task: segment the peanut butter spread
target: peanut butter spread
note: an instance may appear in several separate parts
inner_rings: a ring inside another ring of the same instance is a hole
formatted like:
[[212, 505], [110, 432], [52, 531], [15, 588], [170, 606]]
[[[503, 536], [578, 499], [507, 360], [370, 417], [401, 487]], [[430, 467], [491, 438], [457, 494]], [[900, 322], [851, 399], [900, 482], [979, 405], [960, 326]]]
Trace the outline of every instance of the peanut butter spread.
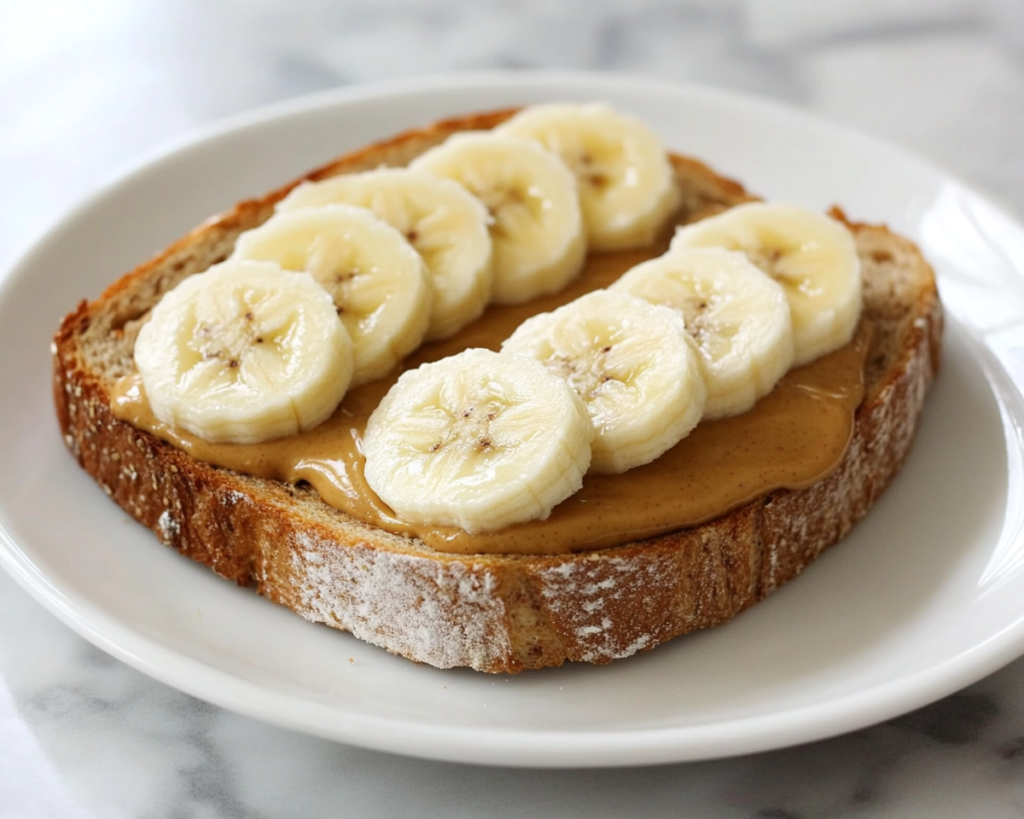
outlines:
[[276, 441], [252, 445], [212, 444], [162, 423], [152, 415], [137, 376], [122, 379], [113, 398], [114, 415], [206, 462], [250, 475], [292, 483], [308, 481], [328, 504], [365, 522], [394, 533], [416, 537], [438, 551], [458, 553], [548, 554], [590, 550], [641, 540], [711, 520], [763, 494], [779, 488], [797, 489], [813, 484], [832, 471], [844, 455], [852, 433], [855, 411], [862, 398], [864, 365], [871, 329], [863, 320], [854, 341], [839, 350], [792, 371], [749, 412], [741, 416], [700, 424], [690, 435], [656, 461], [620, 475], [587, 474], [581, 490], [555, 508], [549, 519], [529, 521], [487, 534], [470, 535], [460, 529], [410, 524], [399, 519], [364, 482], [360, 440], [368, 417], [403, 370], [473, 347], [497, 348], [528, 316], [553, 309], [591, 290], [607, 286], [632, 266], [665, 251], [665, 244], [640, 250], [590, 255], [582, 275], [562, 292], [521, 305], [492, 305], [482, 317], [453, 338], [423, 346], [388, 377], [350, 390], [333, 416], [314, 430]]

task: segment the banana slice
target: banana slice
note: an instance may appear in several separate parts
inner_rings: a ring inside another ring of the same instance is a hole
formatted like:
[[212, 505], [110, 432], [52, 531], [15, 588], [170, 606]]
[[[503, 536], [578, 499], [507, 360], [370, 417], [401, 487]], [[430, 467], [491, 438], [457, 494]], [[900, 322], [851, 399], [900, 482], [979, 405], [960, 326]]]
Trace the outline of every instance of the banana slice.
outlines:
[[491, 216], [489, 227], [494, 246], [494, 273], [493, 300], [500, 303], [520, 303], [538, 296], [559, 291], [581, 272], [585, 259], [586, 245], [575, 178], [564, 163], [534, 141], [480, 132], [456, 133], [411, 163], [410, 168], [453, 180], [464, 186], [486, 206]]
[[329, 417], [344, 396], [353, 372], [353, 346], [328, 294], [308, 274], [288, 272], [269, 262], [227, 261], [189, 278], [163, 296], [138, 334], [134, 356], [150, 406], [158, 419], [214, 443], [259, 443], [310, 429]]
[[368, 420], [362, 447], [365, 457], [365, 476], [372, 489], [399, 515], [410, 522], [460, 527], [472, 534], [498, 529], [518, 522], [546, 518], [557, 504], [579, 490], [591, 458], [590, 443], [593, 433], [581, 402], [570, 387], [535, 361], [481, 349], [472, 349], [403, 373]]
[[425, 261], [433, 291], [433, 304], [425, 340], [430, 341], [449, 337], [482, 314], [491, 297], [492, 285], [492, 244], [487, 226], [488, 214], [482, 203], [455, 182], [402, 168], [392, 168], [339, 176], [316, 182], [306, 182], [293, 189], [277, 206], [278, 212], [337, 203], [366, 207], [404, 235]]
[[383, 376], [422, 342], [429, 322], [432, 296], [423, 260], [401, 234], [366, 209], [337, 204], [278, 213], [258, 228], [240, 234], [232, 258], [274, 261], [289, 271], [309, 271], [331, 296], [354, 345], [354, 386]]
[[789, 303], [794, 335], [794, 365], [805, 364], [850, 342], [858, 322], [862, 304], [860, 263], [853, 238], [845, 226], [830, 217], [795, 205], [782, 203], [747, 203], [679, 229], [670, 245], [672, 251], [685, 247], [714, 246], [743, 251], [753, 263], [783, 286]]
[[599, 290], [588, 294], [552, 312], [537, 315], [524, 322], [502, 345], [502, 353], [525, 355], [540, 360], [551, 372], [564, 377], [583, 399], [595, 430], [592, 470], [616, 474], [654, 460], [687, 435], [700, 420], [706, 397], [699, 355], [679, 312], [626, 294]]
[[694, 248], [676, 250], [632, 268], [608, 289], [612, 292], [622, 292], [679, 310], [683, 316], [688, 331], [696, 342], [703, 361], [707, 396], [703, 417], [708, 420], [740, 414], [750, 409], [758, 399], [770, 391], [791, 366], [794, 352], [789, 306], [782, 287], [751, 263], [743, 253], [716, 248]]
[[669, 159], [658, 137], [645, 122], [604, 105], [605, 104], [544, 104], [527, 107], [496, 129], [496, 133], [535, 139], [562, 158], [577, 177], [588, 244], [595, 250], [613, 250], [640, 247], [651, 244], [681, 202], [681, 192]]

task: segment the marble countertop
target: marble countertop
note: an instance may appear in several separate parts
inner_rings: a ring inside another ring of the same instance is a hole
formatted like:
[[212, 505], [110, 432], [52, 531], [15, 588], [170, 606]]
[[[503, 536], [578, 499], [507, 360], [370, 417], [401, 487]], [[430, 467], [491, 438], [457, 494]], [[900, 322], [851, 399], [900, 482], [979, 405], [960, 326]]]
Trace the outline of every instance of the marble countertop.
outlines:
[[[736, 90], [776, 99], [900, 145], [948, 169], [1024, 220], [1024, 4], [1018, 0], [687, 0], [570, 0], [561, 4], [396, 0], [372, 4], [325, 0], [95, 0], [0, 3], [0, 174], [5, 205], [0, 223], [0, 276], [68, 208], [138, 154], [191, 129], [255, 106], [339, 85], [457, 70], [489, 68], [571, 68], [630, 73]], [[931, 706], [866, 730], [801, 747], [716, 761], [635, 769], [566, 771], [483, 768], [410, 759], [350, 747], [279, 729], [196, 700], [131, 669], [73, 634], [0, 571], [0, 819], [57, 817], [514, 816], [699, 816], [792, 819], [843, 817], [1004, 817], [1024, 815], [1024, 659]]]

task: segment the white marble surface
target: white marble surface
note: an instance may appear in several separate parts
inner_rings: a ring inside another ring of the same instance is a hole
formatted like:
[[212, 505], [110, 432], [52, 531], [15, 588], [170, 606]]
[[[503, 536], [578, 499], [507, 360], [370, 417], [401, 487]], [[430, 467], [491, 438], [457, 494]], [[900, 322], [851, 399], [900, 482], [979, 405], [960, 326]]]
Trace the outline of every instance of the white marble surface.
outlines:
[[[140, 152], [210, 121], [257, 105], [336, 85], [470, 68], [579, 68], [628, 72], [745, 91], [784, 101], [901, 145], [949, 169], [1024, 219], [1024, 2], [1020, 0], [835, 0], [689, 0], [574, 0], [565, 3], [390, 0], [374, 4], [323, 0], [40, 0], [31, 4], [0, 0], [0, 275], [60, 214]], [[490, 769], [413, 760], [352, 748], [277, 729], [197, 701], [130, 669], [74, 635], [0, 572], [0, 818], [12, 817], [557, 816], [701, 816], [782, 819], [844, 817], [1007, 817], [1024, 815], [1024, 659], [944, 701], [885, 724], [813, 745], [735, 759], [634, 770], [552, 771]]]

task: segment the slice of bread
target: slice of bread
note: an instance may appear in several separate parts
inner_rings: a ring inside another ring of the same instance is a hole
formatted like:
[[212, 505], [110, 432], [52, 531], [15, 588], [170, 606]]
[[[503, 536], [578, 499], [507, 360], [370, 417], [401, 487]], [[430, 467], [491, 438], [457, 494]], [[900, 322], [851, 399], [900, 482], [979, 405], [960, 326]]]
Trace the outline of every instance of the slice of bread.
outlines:
[[[927, 388], [938, 368], [943, 315], [932, 271], [915, 246], [884, 227], [850, 223], [863, 264], [865, 316], [875, 327], [864, 373], [866, 389], [846, 456], [829, 476], [806, 489], [774, 491], [703, 525], [640, 542], [590, 552], [554, 555], [460, 555], [436, 552], [420, 542], [371, 527], [325, 504], [312, 489], [249, 477], [203, 463], [113, 416], [110, 404], [114, 381], [134, 371], [132, 351], [137, 330], [164, 292], [229, 255], [240, 232], [262, 223], [295, 182], [262, 198], [244, 202], [198, 228], [69, 314], [56, 334], [53, 349], [55, 404], [67, 445], [82, 466], [118, 504], [171, 547], [313, 621], [344, 630], [395, 653], [442, 668], [464, 666], [495, 673], [559, 665], [568, 660], [602, 663], [647, 649], [680, 634], [726, 622], [791, 579], [849, 531], [888, 486], [909, 452]], [[386, 165], [402, 165], [457, 130], [491, 128], [511, 114], [505, 111], [441, 122], [352, 153], [308, 175], [311, 180]], [[691, 220], [753, 198], [739, 184], [718, 175], [698, 161], [677, 156], [673, 160], [685, 194], [680, 221]]]

